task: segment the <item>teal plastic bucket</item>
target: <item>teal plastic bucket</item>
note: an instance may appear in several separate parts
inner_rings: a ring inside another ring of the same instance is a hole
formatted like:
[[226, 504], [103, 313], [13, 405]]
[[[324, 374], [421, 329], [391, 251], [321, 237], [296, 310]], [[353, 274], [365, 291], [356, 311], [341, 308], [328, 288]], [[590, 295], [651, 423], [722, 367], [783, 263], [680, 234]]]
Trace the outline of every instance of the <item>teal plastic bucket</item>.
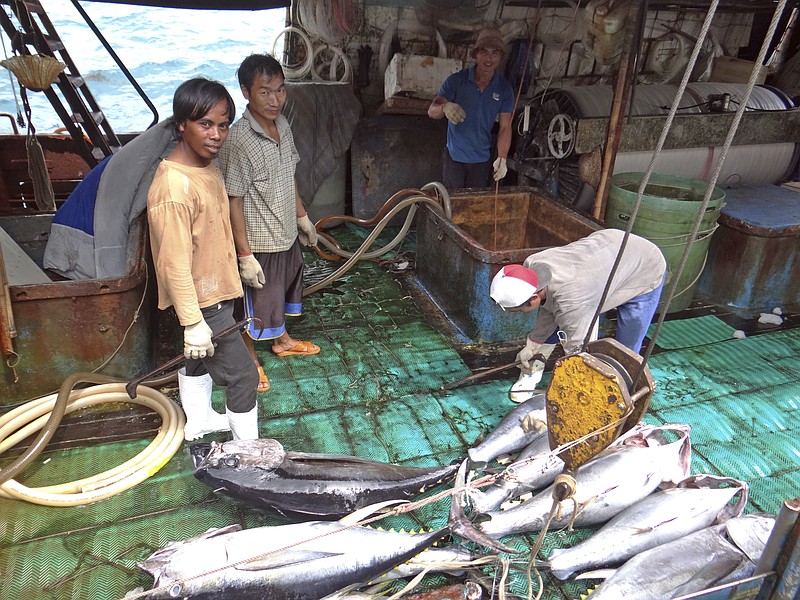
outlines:
[[[708, 182], [654, 173], [650, 177], [642, 198], [632, 232], [653, 242], [660, 248], [667, 262], [667, 280], [663, 294], [665, 298], [684, 252], [708, 186]], [[721, 188], [715, 187], [702, 218], [701, 223], [681, 274], [672, 300], [666, 308], [667, 314], [687, 309], [693, 298], [697, 281], [704, 268], [711, 238], [717, 227], [717, 220], [724, 204], [725, 192]], [[609, 194], [605, 221], [607, 226], [625, 230], [628, 226], [637, 195], [644, 173], [633, 172], [614, 174]], [[662, 300], [657, 311], [663, 312], [666, 304]]]

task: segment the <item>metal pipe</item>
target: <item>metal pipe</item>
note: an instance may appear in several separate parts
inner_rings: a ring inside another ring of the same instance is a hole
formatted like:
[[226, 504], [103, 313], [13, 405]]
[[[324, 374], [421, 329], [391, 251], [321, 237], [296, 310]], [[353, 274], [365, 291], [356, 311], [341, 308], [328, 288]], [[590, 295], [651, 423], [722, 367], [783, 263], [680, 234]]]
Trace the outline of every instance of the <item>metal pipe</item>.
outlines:
[[492, 368], [469, 376], [456, 381], [444, 384], [441, 388], [443, 390], [453, 389], [461, 386], [473, 383], [478, 380], [490, 375], [494, 374], [519, 365], [521, 361], [516, 361], [501, 366]]
[[[0, 353], [10, 361], [17, 356], [13, 344], [13, 338], [17, 337], [17, 333], [14, 320], [8, 281], [5, 266], [5, 262], [1, 245], [0, 248]], [[7, 363], [12, 370], [15, 384], [18, 380], [18, 377], [14, 368], [10, 362]]]
[[[138, 386], [144, 383], [149, 383], [149, 378], [157, 374], [167, 370], [185, 360], [185, 356], [182, 354], [173, 358], [149, 372], [127, 383], [125, 389], [131, 399], [136, 398], [136, 390]], [[248, 326], [251, 322], [257, 322], [263, 330], [263, 324], [260, 319], [253, 317], [249, 317], [232, 325], [211, 338], [211, 342], [213, 343], [235, 331], [241, 330]]]
[[72, 4], [98, 39], [122, 72], [131, 84], [153, 114], [153, 119], [148, 128], [156, 124], [159, 119], [158, 110], [124, 64], [92, 20], [77, 0], [72, 0]]
[[760, 575], [773, 571], [777, 572], [778, 578], [773, 591], [769, 598], [773, 600], [792, 600], [797, 597], [800, 592], [800, 497], [790, 500], [785, 500], [777, 517], [771, 533], [757, 565], [754, 574]]

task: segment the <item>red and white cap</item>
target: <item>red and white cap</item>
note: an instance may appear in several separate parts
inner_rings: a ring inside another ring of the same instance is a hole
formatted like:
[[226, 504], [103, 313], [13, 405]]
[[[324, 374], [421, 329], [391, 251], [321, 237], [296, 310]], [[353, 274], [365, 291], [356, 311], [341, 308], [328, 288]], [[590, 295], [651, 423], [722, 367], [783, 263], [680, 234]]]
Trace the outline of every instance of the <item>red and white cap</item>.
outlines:
[[536, 272], [519, 264], [505, 265], [493, 278], [490, 288], [490, 297], [503, 308], [515, 308], [528, 301], [538, 291], [538, 278]]

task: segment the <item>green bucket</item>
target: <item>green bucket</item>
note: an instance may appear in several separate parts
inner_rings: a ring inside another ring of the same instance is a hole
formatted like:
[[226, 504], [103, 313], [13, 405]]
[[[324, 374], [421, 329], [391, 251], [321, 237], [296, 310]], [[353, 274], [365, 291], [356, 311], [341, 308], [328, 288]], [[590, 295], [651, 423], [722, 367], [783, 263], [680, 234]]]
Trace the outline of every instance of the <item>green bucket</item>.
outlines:
[[[650, 177], [643, 194], [632, 232], [653, 242], [660, 248], [667, 262], [667, 281], [663, 293], [665, 297], [684, 252], [708, 186], [708, 182], [654, 173]], [[701, 224], [681, 274], [673, 298], [665, 312], [670, 313], [686, 309], [693, 298], [697, 281], [704, 268], [711, 238], [717, 227], [717, 220], [724, 204], [725, 192], [721, 188], [715, 187], [701, 220]], [[627, 229], [631, 214], [644, 173], [633, 172], [614, 174], [609, 194], [605, 222], [608, 226], [620, 229]], [[664, 300], [659, 304], [658, 312], [662, 312], [666, 306]]]

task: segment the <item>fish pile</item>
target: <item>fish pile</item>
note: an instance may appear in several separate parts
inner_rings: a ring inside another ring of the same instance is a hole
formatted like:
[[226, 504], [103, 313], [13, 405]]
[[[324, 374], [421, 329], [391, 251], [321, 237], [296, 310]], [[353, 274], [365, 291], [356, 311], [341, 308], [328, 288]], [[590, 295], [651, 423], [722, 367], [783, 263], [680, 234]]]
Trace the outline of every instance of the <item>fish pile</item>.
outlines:
[[[550, 450], [546, 429], [533, 439], [522, 437], [509, 423], [501, 424], [506, 439], [491, 438], [491, 448], [503, 449], [493, 452], [480, 444], [469, 456], [479, 455], [484, 465], [509, 454], [514, 458], [486, 489], [468, 488], [463, 498], [453, 497], [449, 527], [455, 534], [498, 551], [519, 552], [499, 541], [506, 536], [551, 527], [599, 527], [590, 537], [570, 548], [554, 549], [544, 563], [536, 563], [538, 568], [549, 570], [555, 578], [566, 579], [582, 571], [580, 578], [606, 578], [588, 597], [595, 599], [652, 600], [674, 598], [752, 575], [774, 524], [775, 515], [742, 515], [748, 500], [748, 484], [731, 478], [702, 474], [690, 475], [691, 447], [689, 425], [673, 423], [658, 427], [640, 423], [591, 460], [575, 470], [575, 492], [552, 516], [554, 480], [564, 466]], [[466, 485], [467, 478], [463, 468], [456, 477], [456, 486]], [[519, 413], [513, 417], [522, 423]]]
[[[748, 499], [748, 484], [730, 478], [690, 473], [691, 454], [690, 427], [681, 423], [656, 426], [640, 423], [592, 459], [574, 470], [575, 492], [553, 512], [555, 481], [565, 465], [549, 447], [543, 394], [515, 406], [486, 438], [468, 449], [465, 459], [453, 464], [427, 468], [407, 467], [355, 457], [286, 451], [277, 440], [265, 439], [191, 445], [196, 477], [219, 492], [240, 501], [307, 520], [292, 524], [243, 530], [238, 526], [210, 530], [192, 539], [170, 543], [139, 564], [154, 577], [154, 589], [146, 593], [154, 598], [271, 598], [277, 600], [339, 599], [360, 597], [398, 578], [415, 578], [434, 570], [457, 576], [478, 565], [501, 564], [495, 552], [519, 552], [500, 541], [507, 536], [554, 527], [596, 527], [596, 532], [571, 548], [557, 548], [535, 566], [549, 570], [555, 578], [606, 578], [592, 593], [591, 598], [672, 598], [752, 574], [774, 523], [774, 515], [743, 515]], [[434, 531], [416, 533], [378, 530], [358, 524], [370, 515], [455, 479], [447, 525]], [[454, 542], [457, 537], [485, 549], [476, 553]]]

